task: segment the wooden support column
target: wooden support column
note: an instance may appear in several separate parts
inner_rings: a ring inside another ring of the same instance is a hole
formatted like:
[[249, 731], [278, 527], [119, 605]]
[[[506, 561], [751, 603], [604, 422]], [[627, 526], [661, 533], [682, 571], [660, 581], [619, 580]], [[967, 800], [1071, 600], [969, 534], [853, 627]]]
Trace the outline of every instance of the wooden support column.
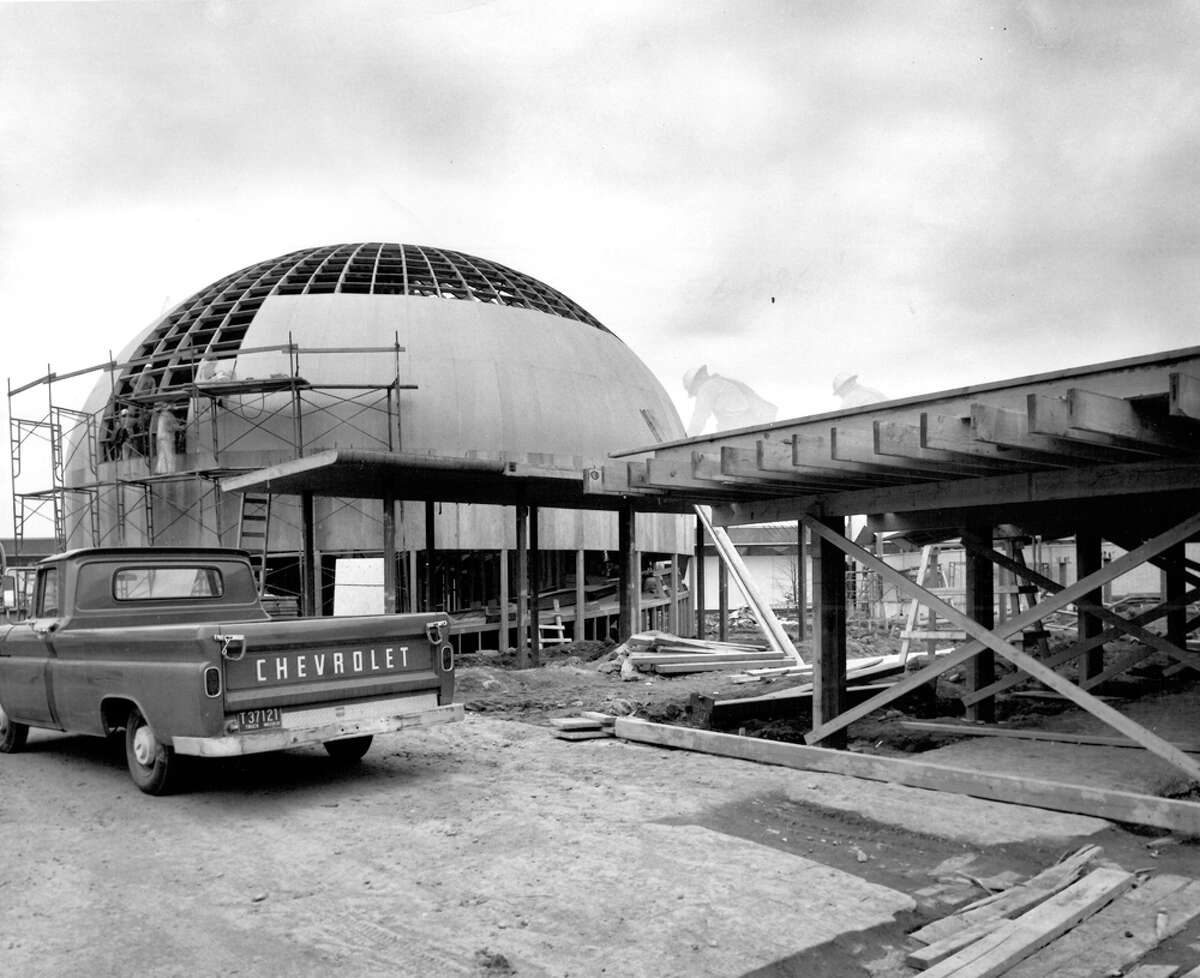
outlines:
[[582, 548], [576, 550], [575, 561], [575, 603], [576, 613], [573, 635], [574, 641], [581, 641], [586, 639], [586, 572], [586, 565], [585, 552]]
[[803, 523], [797, 521], [797, 547], [795, 583], [797, 606], [797, 619], [798, 641], [806, 640], [807, 582], [807, 568], [808, 556], [807, 533]]
[[[1102, 541], [1099, 534], [1093, 530], [1079, 529], [1075, 537], [1076, 567], [1076, 580], [1081, 579], [1101, 570]], [[1085, 653], [1081, 659], [1078, 666], [1081, 680], [1087, 680], [1099, 675], [1104, 669], [1104, 648], [1102, 644]], [[1078, 639], [1082, 642], [1100, 635], [1105, 627], [1098, 616], [1083, 609], [1078, 609]], [[1102, 588], [1087, 593], [1081, 600], [1096, 605], [1102, 604]]]
[[728, 641], [729, 596], [728, 579], [728, 568], [723, 560], [718, 560], [718, 641]]
[[419, 569], [418, 555], [416, 549], [411, 549], [407, 552], [409, 581], [408, 600], [408, 610], [415, 613], [419, 611], [419, 600], [418, 591]]
[[530, 614], [530, 667], [540, 667], [540, 654], [541, 648], [539, 600], [540, 580], [539, 523], [538, 507], [530, 505], [529, 510], [529, 589], [531, 609]]
[[434, 580], [435, 558], [435, 503], [431, 500], [426, 500], [424, 504], [425, 524], [425, 576], [423, 596], [423, 610], [428, 612], [434, 610], [435, 594]]
[[500, 625], [498, 635], [498, 651], [504, 652], [509, 646], [509, 552], [507, 548], [502, 548], [499, 552], [499, 619]]
[[517, 664], [519, 668], [530, 668], [530, 659], [528, 639], [529, 625], [529, 550], [528, 541], [529, 519], [529, 507], [525, 504], [517, 504], [516, 509], [516, 636]]
[[[1165, 571], [1165, 601], [1178, 601], [1187, 590], [1186, 552], [1184, 543], [1180, 543], [1166, 551], [1164, 556], [1170, 561]], [[1166, 617], [1167, 632], [1166, 637], [1170, 643], [1182, 649], [1186, 648], [1187, 630], [1187, 606], [1181, 602], [1179, 606], [1168, 611]]]
[[618, 513], [619, 526], [618, 541], [620, 567], [618, 640], [623, 642], [640, 630], [640, 596], [641, 592], [640, 565], [636, 537], [636, 512], [631, 503], [623, 503]]
[[301, 563], [302, 581], [301, 607], [303, 615], [314, 617], [321, 615], [317, 582], [315, 513], [314, 508], [314, 497], [311, 491], [301, 492], [301, 511], [303, 550]]
[[[846, 559], [841, 550], [822, 538], [812, 552], [812, 567], [814, 607], [813, 638], [813, 696], [812, 705], [814, 730], [831, 722], [842, 713], [845, 704], [846, 670]], [[821, 739], [824, 747], [845, 748], [847, 740], [845, 729], [840, 729]], [[820, 519], [821, 524], [838, 534], [844, 534], [844, 520], [840, 517]]]
[[696, 628], [695, 637], [702, 639], [706, 637], [705, 578], [705, 541], [706, 533], [702, 522], [697, 518], [694, 556], [693, 593]]
[[384, 613], [393, 615], [397, 610], [397, 581], [395, 499], [393, 495], [389, 493], [384, 496], [382, 503], [383, 531], [383, 563]]
[[674, 635], [680, 635], [680, 616], [679, 599], [680, 589], [678, 584], [679, 566], [679, 559], [677, 554], [671, 554], [671, 582], [669, 594], [670, 600], [668, 616], [668, 630]]
[[[990, 631], [995, 627], [994, 602], [994, 565], [981, 550], [992, 548], [992, 528], [986, 524], [966, 528], [962, 534], [965, 548], [965, 603], [967, 614], [980, 625]], [[995, 681], [995, 653], [990, 649], [985, 649], [964, 664], [965, 681], [968, 692], [980, 690]], [[992, 696], [967, 706], [966, 715], [969, 720], [991, 723], [995, 721], [995, 701]], [[969, 544], [975, 544], [974, 550]]]

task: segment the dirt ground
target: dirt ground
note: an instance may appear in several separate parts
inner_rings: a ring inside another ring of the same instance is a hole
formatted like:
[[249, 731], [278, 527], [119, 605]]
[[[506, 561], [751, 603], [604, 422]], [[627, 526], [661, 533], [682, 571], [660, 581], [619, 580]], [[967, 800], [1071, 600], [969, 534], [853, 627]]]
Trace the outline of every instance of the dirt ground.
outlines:
[[[312, 976], [331, 974], [409, 976], [755, 976], [904, 976], [904, 933], [983, 893], [974, 881], [1008, 871], [1029, 875], [1086, 841], [1097, 842], [1115, 864], [1200, 876], [1200, 845], [1184, 842], [1151, 849], [1157, 833], [1137, 834], [1103, 821], [888, 785], [607, 740], [571, 742], [553, 739], [547, 717], [595, 709], [659, 718], [681, 712], [691, 693], [746, 694], [719, 674], [625, 681], [597, 670], [596, 649], [566, 649], [538, 670], [513, 670], [498, 657], [481, 656], [460, 666], [458, 699], [469, 708], [465, 723], [380, 737], [360, 766], [340, 768], [317, 749], [198, 765], [188, 792], [161, 800], [140, 794], [128, 780], [120, 744], [35, 731], [28, 751], [0, 759], [0, 973], [17, 975]], [[1192, 927], [1158, 950], [1155, 960], [1200, 965], [1200, 934]]]

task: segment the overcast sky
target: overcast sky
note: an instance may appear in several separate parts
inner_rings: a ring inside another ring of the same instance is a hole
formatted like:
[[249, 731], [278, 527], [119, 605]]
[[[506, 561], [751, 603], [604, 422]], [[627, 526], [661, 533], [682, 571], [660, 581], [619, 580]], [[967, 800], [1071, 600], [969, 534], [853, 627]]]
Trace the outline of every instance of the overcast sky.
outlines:
[[[165, 309], [230, 271], [295, 249], [345, 241], [385, 240], [447, 247], [497, 260], [557, 286], [605, 323], [651, 366], [687, 417], [681, 374], [698, 363], [748, 382], [790, 416], [834, 409], [831, 377], [846, 369], [894, 397], [1195, 344], [1200, 284], [1200, 4], [1074, 2], [593, 2], [389, 0], [252, 0], [0, 3], [0, 373], [17, 382], [102, 361]], [[12, 525], [0, 509], [0, 537]]]

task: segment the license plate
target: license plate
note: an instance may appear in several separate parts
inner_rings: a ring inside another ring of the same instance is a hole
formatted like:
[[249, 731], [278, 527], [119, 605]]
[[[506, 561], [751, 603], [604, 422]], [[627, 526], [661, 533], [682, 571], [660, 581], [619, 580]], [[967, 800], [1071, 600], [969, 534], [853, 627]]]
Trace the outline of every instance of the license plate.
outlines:
[[263, 730], [267, 729], [280, 728], [282, 724], [282, 717], [280, 708], [266, 708], [239, 712], [237, 716], [239, 728], [244, 731]]

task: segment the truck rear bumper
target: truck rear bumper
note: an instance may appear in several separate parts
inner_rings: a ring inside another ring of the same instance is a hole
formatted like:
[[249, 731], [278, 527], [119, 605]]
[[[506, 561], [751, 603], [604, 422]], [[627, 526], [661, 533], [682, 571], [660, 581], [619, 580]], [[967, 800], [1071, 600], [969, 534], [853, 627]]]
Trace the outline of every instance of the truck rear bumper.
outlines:
[[348, 717], [311, 725], [294, 726], [244, 733], [233, 733], [218, 737], [200, 737], [178, 736], [173, 738], [174, 749], [179, 754], [204, 757], [225, 757], [274, 751], [348, 738], [388, 733], [411, 727], [422, 727], [463, 720], [465, 708], [460, 704], [419, 708], [413, 704], [413, 712], [390, 712], [384, 715]]

